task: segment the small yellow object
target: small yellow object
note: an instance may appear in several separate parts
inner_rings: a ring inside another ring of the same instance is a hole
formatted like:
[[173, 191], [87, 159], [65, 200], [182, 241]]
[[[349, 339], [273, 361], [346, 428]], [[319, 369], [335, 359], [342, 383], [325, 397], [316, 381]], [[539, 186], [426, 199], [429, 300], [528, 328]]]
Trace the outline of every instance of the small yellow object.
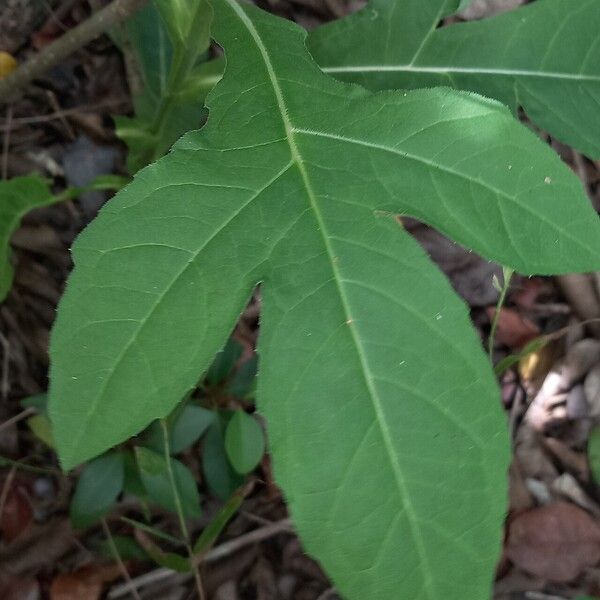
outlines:
[[4, 51], [0, 51], [0, 78], [1, 80], [17, 68], [18, 64], [12, 55]]

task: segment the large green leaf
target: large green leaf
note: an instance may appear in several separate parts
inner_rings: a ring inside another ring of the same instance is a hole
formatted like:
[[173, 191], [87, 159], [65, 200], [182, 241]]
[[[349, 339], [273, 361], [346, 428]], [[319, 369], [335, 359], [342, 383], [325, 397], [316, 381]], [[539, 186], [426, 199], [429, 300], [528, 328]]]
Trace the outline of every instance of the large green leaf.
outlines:
[[4, 300], [11, 286], [13, 278], [13, 271], [10, 259], [10, 238], [19, 225], [22, 218], [29, 211], [37, 207], [48, 205], [57, 200], [50, 191], [48, 181], [36, 175], [21, 177], [6, 181], [0, 181], [0, 302]]
[[141, 430], [150, 420], [166, 415], [193, 385], [223, 344], [257, 283], [262, 281], [261, 364], [258, 395], [259, 411], [266, 417], [276, 477], [282, 486], [306, 548], [321, 561], [344, 596], [364, 600], [414, 599], [479, 600], [488, 595], [504, 516], [508, 441], [493, 374], [463, 305], [417, 243], [396, 223], [394, 213], [413, 214], [482, 254], [526, 273], [585, 271], [599, 267], [600, 225], [577, 179], [553, 152], [498, 104], [475, 95], [444, 89], [374, 94], [324, 76], [307, 54], [299, 27], [232, 0], [216, 0], [215, 35], [229, 60], [225, 76], [209, 97], [210, 119], [203, 130], [186, 135], [164, 159], [144, 170], [101, 213], [74, 245], [75, 269], [60, 308], [53, 337], [50, 410], [63, 467], [68, 468]]
[[444, 85], [475, 91], [500, 100], [515, 110], [521, 105], [533, 121], [552, 135], [594, 158], [600, 158], [600, 29], [600, 0], [538, 0], [521, 8], [486, 20], [437, 28], [440, 18], [457, 3], [450, 0], [372, 0], [363, 10], [351, 16], [318, 29], [311, 34], [309, 46], [313, 55], [326, 72], [348, 81], [358, 82], [371, 89], [410, 88]]

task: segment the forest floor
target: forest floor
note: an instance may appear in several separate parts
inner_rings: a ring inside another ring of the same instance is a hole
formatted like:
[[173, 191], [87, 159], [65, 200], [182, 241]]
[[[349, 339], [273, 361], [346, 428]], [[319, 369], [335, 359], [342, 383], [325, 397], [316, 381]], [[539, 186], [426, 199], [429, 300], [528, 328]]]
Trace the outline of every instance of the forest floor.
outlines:
[[[157, 566], [138, 550], [148, 543], [148, 536], [123, 521], [122, 517], [141, 518], [141, 507], [131, 496], [122, 496], [102, 523], [74, 531], [69, 520], [69, 502], [80, 471], [62, 474], [48, 438], [31, 420], [37, 409], [23, 406], [22, 400], [47, 391], [49, 331], [71, 265], [69, 247], [108, 196], [105, 192], [90, 192], [81, 198], [30, 212], [12, 239], [16, 282], [0, 310], [0, 596], [1, 600], [89, 600], [133, 597], [124, 582], [124, 569], [143, 599], [181, 600], [194, 597], [193, 577]], [[501, 376], [502, 397], [514, 447], [504, 551], [498, 566], [494, 593], [497, 600], [558, 600], [583, 594], [600, 596], [600, 488], [592, 473], [600, 473], [600, 457], [588, 457], [588, 440], [600, 418], [600, 321], [600, 278], [592, 276], [566, 276], [558, 278], [514, 277], [500, 318], [493, 360], [519, 353], [531, 341], [545, 335], [545, 344], [524, 356]], [[125, 149], [115, 136], [112, 115], [131, 114], [132, 107], [122, 54], [108, 36], [101, 36], [37, 80], [15, 104], [0, 108], [1, 170], [5, 179], [36, 172], [53, 179], [57, 187], [85, 184], [101, 173], [125, 174]], [[222, 532], [200, 569], [207, 598], [218, 600], [333, 600], [338, 596], [317, 564], [305, 554], [287, 519], [285, 503], [273, 480], [267, 455], [249, 478], [242, 505]], [[501, 278], [501, 268], [470, 254], [420, 223], [407, 220], [405, 224], [436, 261], [471, 308], [472, 319], [485, 342], [498, 298], [492, 277]], [[9, 0], [0, 10], [0, 48], [22, 61], [89, 16], [91, 1], [73, 0], [46, 2], [31, 16], [25, 0]], [[259, 4], [310, 28], [360, 6], [343, 0], [261, 0]], [[600, 165], [543, 136], [581, 178], [596, 208], [600, 207]], [[253, 355], [257, 337], [260, 300], [257, 294], [242, 317], [233, 335], [245, 350], [234, 367], [239, 370]], [[195, 474], [207, 508], [193, 528], [201, 530], [220, 505], [206, 490], [200, 469], [202, 444], [198, 443], [184, 453], [184, 461]], [[155, 508], [148, 516], [152, 526], [168, 533], [178, 530], [176, 516]], [[491, 0], [478, 0], [465, 18], [481, 18], [500, 3]], [[107, 547], [107, 537], [122, 544], [122, 561], [116, 562]], [[9, 22], [10, 5], [21, 5], [18, 22]], [[502, 1], [503, 7], [520, 3]], [[135, 548], [122, 541], [135, 540]]]

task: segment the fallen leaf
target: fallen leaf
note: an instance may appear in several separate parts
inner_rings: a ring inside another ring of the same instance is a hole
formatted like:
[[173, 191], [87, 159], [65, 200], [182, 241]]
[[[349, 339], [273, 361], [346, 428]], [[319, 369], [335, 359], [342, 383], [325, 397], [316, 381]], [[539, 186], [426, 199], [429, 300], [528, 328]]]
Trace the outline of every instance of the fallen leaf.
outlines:
[[12, 55], [4, 51], [0, 51], [0, 80], [4, 78], [8, 75], [15, 70], [18, 64]]
[[531, 309], [535, 307], [539, 304], [541, 296], [548, 296], [551, 289], [548, 281], [541, 278], [524, 278], [522, 282], [511, 292], [511, 299], [519, 308], [526, 309]]
[[553, 504], [521, 513], [510, 523], [506, 551], [507, 556], [518, 567], [532, 574], [554, 582], [568, 582], [577, 577], [583, 570], [596, 564], [600, 559], [600, 524], [586, 512], [566, 502], [557, 502]]
[[104, 585], [119, 578], [121, 574], [117, 564], [102, 566], [90, 566], [84, 567], [72, 573], [63, 573], [54, 578], [50, 590], [50, 600], [98, 600], [101, 596]]
[[14, 480], [8, 489], [0, 518], [0, 532], [4, 541], [9, 544], [18, 537], [27, 527], [31, 522], [33, 518], [33, 513], [28, 498], [28, 493], [26, 487], [19, 480]]
[[[498, 320], [498, 324], [496, 332], [496, 341], [512, 349], [516, 349], [521, 348], [538, 336], [540, 332], [538, 328], [534, 323], [520, 315], [516, 310], [509, 308], [503, 308], [500, 312]], [[496, 313], [496, 307], [488, 307], [486, 311], [490, 319], [493, 320]]]

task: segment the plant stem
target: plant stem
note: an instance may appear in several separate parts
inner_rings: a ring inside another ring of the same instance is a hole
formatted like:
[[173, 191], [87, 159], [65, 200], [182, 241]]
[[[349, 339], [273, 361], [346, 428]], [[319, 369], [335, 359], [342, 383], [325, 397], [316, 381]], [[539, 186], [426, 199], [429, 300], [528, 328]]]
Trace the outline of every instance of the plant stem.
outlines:
[[64, 60], [71, 54], [126, 18], [146, 4], [147, 0], [114, 0], [111, 4], [100, 10], [84, 22], [70, 30], [22, 65], [5, 78], [0, 81], [0, 104], [13, 100], [24, 86]]
[[[205, 17], [204, 4], [200, 2], [195, 14], [186, 40], [178, 42], [175, 48], [172, 59], [165, 93], [161, 96], [149, 130], [150, 135], [159, 140], [164, 127], [183, 84], [188, 77], [195, 63], [200, 52], [204, 51], [209, 45], [209, 37], [207, 28], [205, 39], [196, 39], [201, 27], [202, 21]], [[144, 156], [144, 162], [148, 164], [160, 158], [164, 152], [158, 143]]]
[[493, 352], [495, 337], [499, 321], [501, 311], [506, 299], [506, 297], [514, 271], [507, 267], [503, 267], [503, 286], [502, 286], [492, 322], [488, 343], [488, 354], [493, 364]]
[[141, 600], [137, 589], [133, 583], [131, 578], [120, 555], [109, 528], [104, 518], [101, 522], [110, 550], [129, 588], [129, 590], [134, 600]]
[[189, 541], [189, 533], [185, 519], [178, 489], [176, 483], [171, 460], [168, 426], [165, 419], [160, 420], [163, 433], [164, 445], [164, 453], [169, 479], [173, 494], [181, 531], [183, 537], [190, 562], [190, 566], [193, 570], [196, 586], [200, 600], [206, 600], [198, 566], [194, 562], [194, 554]]

